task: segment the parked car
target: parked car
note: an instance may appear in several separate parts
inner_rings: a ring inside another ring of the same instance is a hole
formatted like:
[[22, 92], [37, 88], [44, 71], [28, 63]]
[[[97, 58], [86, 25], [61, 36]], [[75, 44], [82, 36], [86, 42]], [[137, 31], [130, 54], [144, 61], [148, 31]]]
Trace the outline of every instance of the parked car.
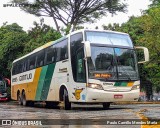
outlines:
[[11, 90], [10, 87], [10, 80], [6, 78], [3, 78], [1, 75], [0, 77], [0, 101], [6, 101], [10, 99]]

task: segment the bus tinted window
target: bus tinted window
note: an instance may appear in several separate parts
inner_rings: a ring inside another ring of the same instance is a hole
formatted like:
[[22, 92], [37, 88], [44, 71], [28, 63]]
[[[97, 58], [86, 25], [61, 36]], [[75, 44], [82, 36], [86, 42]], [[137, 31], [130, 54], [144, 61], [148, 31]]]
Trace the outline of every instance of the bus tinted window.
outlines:
[[29, 70], [31, 70], [35, 68], [36, 57], [37, 56], [33, 55], [29, 57]]
[[74, 81], [78, 81], [75, 79], [77, 78], [76, 75], [77, 70], [76, 65], [76, 60], [75, 62], [76, 58], [76, 54], [77, 50], [83, 46], [83, 43], [80, 43], [83, 41], [83, 37], [82, 33], [78, 33], [71, 36], [71, 58], [72, 70]]
[[18, 69], [17, 67], [18, 73], [21, 73], [22, 72], [23, 64], [21, 60], [19, 63], [18, 61]]
[[67, 46], [68, 40], [66, 39], [53, 45], [46, 49], [46, 64], [52, 63], [63, 60], [68, 58], [68, 53]]
[[86, 34], [86, 40], [91, 42], [92, 43], [102, 44], [117, 45], [122, 46], [133, 47], [132, 41], [131, 40], [129, 36], [125, 34], [112, 33], [106, 32], [101, 32], [91, 31], [93, 32], [87, 31]]
[[13, 65], [12, 71], [12, 75], [15, 75], [17, 70], [17, 67], [15, 62]]
[[47, 48], [42, 50], [27, 57], [14, 63], [13, 65], [12, 74], [14, 75], [20, 73], [37, 68], [38, 67], [39, 67], [52, 63], [63, 60], [68, 58], [68, 39], [64, 39], [66, 40], [63, 40]]
[[41, 51], [37, 53], [37, 58], [36, 67], [40, 67], [44, 65], [44, 62], [45, 54], [44, 50]]
[[63, 60], [68, 58], [68, 51], [67, 47], [68, 49], [67, 44], [68, 40], [66, 40], [68, 39], [64, 40], [56, 44], [57, 52], [57, 61]]
[[25, 72], [27, 69], [27, 58], [25, 59], [23, 59], [23, 64], [22, 62], [23, 67], [22, 68], [22, 72]]
[[57, 55], [56, 49], [54, 45], [46, 49], [46, 64], [48, 64], [56, 61]]

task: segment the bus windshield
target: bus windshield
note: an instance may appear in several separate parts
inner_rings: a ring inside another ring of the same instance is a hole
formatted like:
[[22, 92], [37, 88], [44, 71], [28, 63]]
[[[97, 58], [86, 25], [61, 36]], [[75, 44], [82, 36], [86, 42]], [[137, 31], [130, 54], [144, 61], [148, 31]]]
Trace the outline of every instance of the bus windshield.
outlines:
[[130, 37], [126, 34], [113, 33], [109, 32], [104, 32], [90, 31], [86, 31], [86, 40], [91, 42], [92, 43], [101, 44], [116, 45], [116, 46], [118, 45], [120, 46], [133, 47], [132, 41], [131, 41]]
[[105, 47], [95, 46], [91, 46], [91, 58], [88, 59], [89, 78], [92, 79], [97, 79], [106, 81], [107, 80], [115, 81], [116, 80], [127, 80], [125, 81], [137, 80], [139, 79], [137, 63], [135, 52], [135, 51], [131, 49], [119, 48]]

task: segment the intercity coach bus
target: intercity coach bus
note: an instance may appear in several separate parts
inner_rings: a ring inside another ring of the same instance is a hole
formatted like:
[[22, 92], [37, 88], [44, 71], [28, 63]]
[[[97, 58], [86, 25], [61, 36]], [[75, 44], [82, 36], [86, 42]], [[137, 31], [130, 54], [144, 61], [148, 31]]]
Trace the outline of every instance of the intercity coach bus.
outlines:
[[[71, 109], [71, 103], [79, 103], [83, 104], [87, 103], [95, 103], [102, 104], [104, 109], [108, 109], [111, 102], [124, 101], [137, 101], [139, 97], [140, 85], [138, 69], [135, 49], [130, 38], [128, 34], [119, 32], [99, 30], [91, 30], [84, 29], [76, 31], [55, 41], [50, 42], [36, 49], [32, 52], [20, 58], [15, 60], [13, 63], [11, 75], [11, 96], [13, 100], [17, 100], [19, 104], [23, 105], [27, 105], [32, 104], [35, 102], [46, 102], [46, 105], [54, 105], [62, 102], [65, 110]], [[144, 50], [144, 56], [145, 60], [139, 63], [143, 63], [149, 60], [149, 56], [148, 49], [144, 47], [136, 47]]]

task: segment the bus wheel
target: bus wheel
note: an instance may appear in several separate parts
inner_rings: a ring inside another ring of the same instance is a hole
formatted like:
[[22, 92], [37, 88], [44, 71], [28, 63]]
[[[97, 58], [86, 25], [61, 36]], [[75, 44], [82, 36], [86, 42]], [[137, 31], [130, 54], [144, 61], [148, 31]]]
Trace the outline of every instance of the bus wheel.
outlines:
[[110, 105], [110, 103], [108, 101], [107, 103], [103, 103], [103, 109], [105, 110], [109, 109]]
[[66, 110], [70, 110], [71, 108], [71, 103], [69, 102], [68, 93], [66, 89], [64, 89], [63, 97], [64, 109]]
[[17, 98], [18, 104], [21, 105], [22, 105], [22, 101], [20, 93], [18, 93]]
[[25, 97], [25, 92], [23, 92], [22, 95], [22, 104], [23, 106], [27, 106], [26, 95]]

